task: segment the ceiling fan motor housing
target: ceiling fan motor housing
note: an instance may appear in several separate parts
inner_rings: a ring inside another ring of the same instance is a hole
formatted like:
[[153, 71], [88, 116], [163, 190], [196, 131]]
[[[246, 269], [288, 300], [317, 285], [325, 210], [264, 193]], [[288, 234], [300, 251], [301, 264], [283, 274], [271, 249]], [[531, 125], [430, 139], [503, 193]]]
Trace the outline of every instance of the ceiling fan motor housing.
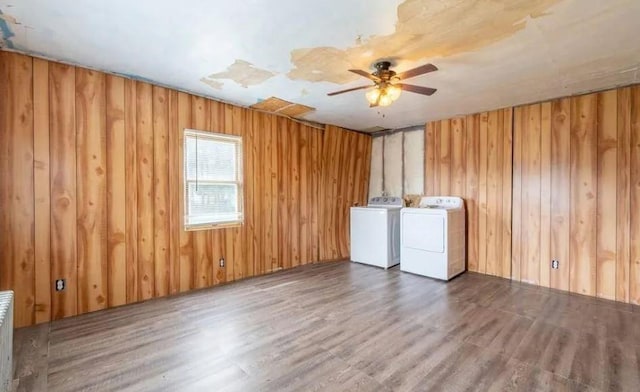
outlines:
[[376, 63], [374, 66], [377, 70], [372, 74], [378, 77], [384, 81], [388, 81], [396, 75], [396, 72], [393, 71], [389, 69], [391, 65], [392, 64], [388, 61], [383, 61]]

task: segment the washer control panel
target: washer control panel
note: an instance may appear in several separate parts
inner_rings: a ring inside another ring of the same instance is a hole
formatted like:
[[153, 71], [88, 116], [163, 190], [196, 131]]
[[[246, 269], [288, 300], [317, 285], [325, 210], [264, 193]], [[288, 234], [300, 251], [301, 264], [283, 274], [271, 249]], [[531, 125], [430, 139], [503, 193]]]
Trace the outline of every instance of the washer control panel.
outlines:
[[370, 198], [368, 203], [368, 207], [404, 207], [404, 200], [400, 197], [390, 197], [382, 196], [380, 197], [374, 197]]

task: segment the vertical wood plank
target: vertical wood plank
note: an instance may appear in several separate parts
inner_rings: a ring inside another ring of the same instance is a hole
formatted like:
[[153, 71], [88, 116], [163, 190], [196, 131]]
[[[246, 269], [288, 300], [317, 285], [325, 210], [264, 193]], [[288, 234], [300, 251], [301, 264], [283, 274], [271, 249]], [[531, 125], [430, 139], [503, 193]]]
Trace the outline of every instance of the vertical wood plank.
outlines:
[[34, 190], [33, 186], [34, 176], [33, 65], [32, 58], [7, 52], [0, 52], [0, 130], [0, 210], [0, 245], [2, 249], [0, 255], [0, 289], [13, 289], [15, 294], [14, 303], [14, 322], [16, 327], [31, 325], [35, 319], [34, 307], [35, 299], [34, 244]]
[[154, 179], [153, 183], [154, 205], [153, 223], [154, 239], [154, 297], [169, 295], [170, 289], [170, 231], [169, 213], [170, 209], [169, 202], [169, 146], [168, 142], [169, 126], [169, 93], [167, 89], [154, 86], [152, 90], [153, 136], [153, 167]]
[[571, 103], [571, 193], [570, 226], [571, 234], [570, 257], [570, 291], [588, 295], [595, 295], [596, 283], [596, 220], [597, 164], [597, 95], [591, 94], [572, 98]]
[[126, 256], [126, 200], [127, 196], [126, 183], [126, 141], [124, 112], [125, 114], [125, 82], [123, 78], [106, 75], [106, 105], [107, 191], [107, 201], [108, 225], [107, 232], [108, 252], [107, 256], [108, 280], [108, 307], [126, 304], [126, 273], [127, 269]]
[[597, 199], [596, 204], [597, 214], [596, 237], [597, 241], [596, 280], [596, 296], [613, 300], [616, 296], [616, 252], [617, 240], [616, 235], [617, 215], [612, 212], [612, 206], [616, 205], [617, 195], [617, 93], [614, 89], [597, 95]]
[[130, 80], [124, 80], [125, 106], [125, 188], [127, 195], [125, 203], [126, 271], [126, 303], [133, 303], [138, 301], [138, 222], [138, 212], [137, 208], [138, 204], [138, 187], [137, 180], [138, 176], [137, 145], [137, 82]]
[[272, 251], [272, 241], [273, 225], [271, 219], [271, 197], [271, 182], [272, 178], [271, 173], [272, 152], [271, 125], [272, 115], [263, 115], [261, 122], [261, 161], [262, 165], [259, 168], [262, 181], [259, 198], [260, 198], [261, 207], [259, 211], [258, 210], [260, 225], [258, 226], [262, 249], [259, 266], [255, 274], [260, 274], [272, 271], [273, 256]]
[[[279, 150], [278, 163], [278, 184], [279, 214], [278, 220], [279, 254], [279, 264], [280, 268], [289, 268], [291, 265], [291, 259], [288, 230], [289, 224], [289, 214], [288, 210], [289, 206], [288, 186], [289, 174], [289, 159], [291, 146], [288, 142], [288, 135], [287, 122], [283, 118], [278, 118], [278, 146]], [[327, 242], [332, 239], [326, 238]]]
[[180, 292], [185, 292], [195, 287], [195, 270], [194, 266], [195, 262], [192, 233], [184, 230], [185, 203], [184, 194], [184, 172], [183, 168], [184, 162], [184, 129], [191, 127], [191, 96], [185, 93], [180, 92], [178, 95], [178, 127], [177, 131], [178, 145], [178, 160], [180, 168], [177, 172], [179, 180], [179, 222], [178, 227], [180, 242], [179, 260], [180, 278], [180, 282], [179, 286]]
[[254, 217], [255, 209], [254, 199], [255, 183], [254, 171], [256, 167], [254, 163], [256, 156], [256, 146], [254, 138], [254, 127], [252, 113], [251, 111], [245, 111], [234, 108], [234, 121], [246, 124], [243, 131], [244, 139], [243, 143], [245, 168], [244, 172], [245, 184], [245, 196], [248, 202], [246, 203], [245, 220], [243, 228], [243, 239], [245, 256], [243, 260], [238, 260], [234, 268], [235, 279], [241, 279], [252, 275], [253, 267], [256, 259], [255, 238], [255, 221]]
[[451, 174], [451, 135], [452, 131], [451, 126], [452, 125], [450, 120], [444, 120], [440, 122], [441, 126], [439, 136], [438, 134], [439, 142], [439, 188], [440, 195], [446, 196], [450, 194]]
[[617, 174], [616, 197], [616, 218], [617, 222], [616, 239], [617, 252], [616, 273], [616, 301], [629, 302], [630, 298], [629, 274], [630, 270], [630, 245], [631, 239], [630, 235], [631, 203], [631, 107], [631, 94], [632, 88], [617, 89]]
[[[226, 236], [231, 235], [232, 229], [217, 229], [210, 231], [210, 239], [212, 242], [212, 257], [213, 273], [212, 277], [214, 286], [215, 285], [226, 281], [226, 262], [224, 267], [220, 267], [217, 261], [224, 256], [226, 261], [235, 259], [231, 249], [227, 252], [226, 240]], [[211, 130], [218, 133], [225, 133], [224, 120], [224, 104], [213, 101], [208, 101], [209, 105], [209, 124]]]
[[51, 321], [51, 297], [52, 285], [50, 255], [50, 218], [51, 214], [50, 191], [50, 145], [49, 122], [50, 115], [49, 108], [49, 62], [41, 59], [33, 59], [33, 83], [34, 159], [34, 234], [35, 282], [35, 324]]
[[488, 216], [487, 207], [487, 188], [488, 150], [488, 129], [489, 113], [480, 113], [479, 134], [479, 149], [478, 153], [479, 157], [478, 197], [478, 239], [479, 243], [478, 252], [478, 272], [482, 273], [486, 273], [487, 261], [487, 220]]
[[502, 272], [501, 277], [507, 278], [511, 278], [512, 226], [512, 162], [513, 140], [513, 110], [511, 108], [502, 110], [504, 119], [503, 126], [503, 144], [502, 159], [503, 163], [502, 178], [502, 219], [501, 223], [502, 229]]
[[153, 228], [154, 214], [154, 188], [153, 184], [154, 174], [153, 162], [154, 158], [153, 111], [153, 101], [152, 86], [146, 83], [136, 82], [136, 128], [137, 132], [136, 139], [137, 179], [137, 213], [138, 249], [138, 300], [152, 299], [154, 292], [154, 232]]
[[523, 139], [523, 129], [525, 118], [524, 107], [521, 106], [514, 109], [513, 148], [513, 183], [512, 206], [512, 250], [511, 279], [518, 281], [521, 279], [522, 237], [522, 189], [523, 175], [522, 171], [523, 161], [522, 151]]
[[428, 122], [425, 127], [425, 168], [424, 191], [425, 195], [429, 195], [431, 196], [435, 195], [434, 183], [435, 173], [435, 149], [434, 140], [435, 122]]
[[570, 245], [571, 172], [571, 157], [570, 140], [571, 130], [570, 99], [566, 98], [552, 101], [551, 116], [551, 229], [551, 258], [559, 261], [559, 268], [551, 270], [550, 285], [553, 289], [569, 290]]
[[464, 197], [466, 181], [465, 175], [466, 161], [465, 147], [464, 142], [465, 122], [465, 118], [457, 118], [451, 120], [451, 182], [450, 195], [455, 196]]
[[630, 220], [630, 265], [629, 272], [630, 302], [634, 304], [640, 304], [640, 239], [640, 207], [640, 86], [635, 86], [631, 88], [630, 130], [631, 134], [630, 137], [631, 141], [630, 180], [631, 185], [630, 194], [630, 209], [631, 213]]
[[358, 158], [357, 143], [358, 134], [354, 132], [347, 132], [346, 134], [342, 133], [340, 134], [343, 138], [341, 155], [343, 159], [343, 163], [342, 167], [347, 170], [339, 178], [341, 179], [340, 183], [339, 194], [341, 194], [339, 208], [337, 212], [339, 229], [338, 232], [338, 259], [349, 258], [349, 248], [348, 244], [349, 236], [349, 213], [352, 201], [354, 197], [354, 182], [356, 162]]
[[180, 252], [180, 241], [182, 229], [181, 222], [182, 216], [180, 203], [183, 190], [180, 174], [182, 168], [182, 164], [180, 160], [180, 151], [182, 147], [180, 134], [184, 131], [179, 127], [179, 115], [178, 92], [174, 90], [169, 90], [169, 107], [168, 150], [168, 157], [169, 219], [169, 256], [170, 284], [170, 294], [174, 294], [179, 292], [181, 283]]
[[488, 113], [486, 159], [487, 157], [486, 182], [486, 268], [485, 273], [492, 275], [502, 275], [500, 258], [502, 254], [500, 246], [502, 235], [502, 231], [499, 223], [502, 218], [502, 156], [503, 120], [501, 111], [493, 111]]
[[262, 179], [260, 174], [261, 170], [261, 158], [262, 138], [261, 125], [264, 115], [263, 113], [249, 111], [246, 113], [250, 122], [250, 134], [247, 139], [250, 139], [250, 150], [251, 174], [246, 178], [251, 182], [250, 187], [251, 213], [249, 229], [249, 237], [252, 260], [247, 266], [247, 276], [253, 276], [261, 264], [263, 255], [261, 251], [260, 224], [260, 215], [262, 206], [261, 201], [260, 194]]
[[320, 185], [321, 177], [321, 164], [323, 143], [322, 143], [324, 130], [313, 130], [312, 160], [313, 172], [312, 190], [313, 200], [312, 205], [314, 206], [312, 212], [312, 233], [313, 261], [316, 262], [320, 260], [320, 219], [321, 198], [320, 189], [322, 189]]
[[74, 67], [50, 62], [49, 68], [50, 116], [51, 201], [51, 263], [52, 279], [66, 279], [66, 286], [64, 291], [54, 292], [52, 299], [52, 319], [58, 319], [77, 314], [77, 297], [78, 293], [77, 278], [76, 183], [76, 174], [75, 71]]
[[[226, 242], [227, 256], [226, 255], [227, 262], [225, 268], [225, 281], [232, 281], [235, 279], [234, 272], [235, 266], [238, 261], [243, 259], [243, 239], [244, 227], [240, 228], [234, 228], [228, 231], [225, 237]], [[242, 129], [233, 128], [239, 124], [234, 123], [234, 117], [233, 106], [225, 104], [219, 107], [219, 109], [223, 118], [222, 121], [222, 127], [225, 133], [243, 136]], [[243, 210], [246, 214], [246, 206], [248, 202], [245, 194], [243, 202]], [[246, 174], [243, 167], [243, 175], [246, 179]], [[243, 149], [247, 148], [243, 144]], [[243, 151], [243, 160], [244, 158], [244, 150]]]
[[540, 270], [540, 285], [546, 287], [550, 287], [551, 239], [551, 102], [546, 102], [541, 104], [540, 131], [540, 200], [540, 258], [539, 262]]
[[[212, 257], [211, 238], [209, 230], [197, 230], [191, 232], [193, 240], [193, 248], [195, 264], [195, 274], [194, 288], [201, 288], [211, 286], [213, 281], [212, 272], [213, 264]], [[192, 96], [191, 102], [192, 104], [192, 116], [193, 126], [196, 130], [205, 131], [210, 131], [209, 120], [209, 116], [207, 100], [201, 97]]]
[[76, 72], [76, 142], [77, 166], [76, 170], [77, 192], [78, 235], [77, 244], [78, 281], [78, 314], [107, 308], [107, 246], [105, 234], [107, 230], [106, 159], [106, 131], [105, 74], [77, 67]]
[[540, 162], [541, 132], [541, 104], [534, 104], [526, 106], [525, 111], [527, 118], [526, 126], [523, 130], [523, 144], [523, 180], [522, 184], [523, 206], [523, 214], [522, 243], [523, 249], [521, 276], [521, 281], [533, 284], [540, 285], [540, 254], [541, 220], [540, 188], [541, 184]]
[[309, 162], [310, 150], [309, 129], [305, 126], [300, 126], [299, 141], [299, 169], [300, 211], [300, 217], [299, 221], [300, 227], [300, 237], [299, 246], [301, 259], [300, 264], [306, 264], [311, 261], [310, 248], [310, 235], [309, 231], [311, 222], [310, 210], [311, 204], [309, 188], [309, 183], [311, 176], [308, 170], [310, 166]]
[[465, 184], [467, 223], [467, 267], [470, 271], [479, 272], [479, 238], [478, 225], [479, 221], [478, 196], [479, 162], [479, 115], [470, 115], [465, 118], [466, 128], [465, 139], [466, 163]]
[[[277, 117], [272, 116], [270, 121], [269, 140], [269, 154], [268, 152], [269, 180], [268, 185], [270, 189], [268, 195], [270, 210], [269, 218], [270, 224], [269, 233], [271, 253], [269, 270], [273, 271], [278, 269], [278, 252], [279, 247], [278, 236], [278, 212], [281, 207], [278, 202], [278, 158], [279, 154], [278, 145], [278, 124]], [[312, 246], [316, 253], [317, 258], [317, 242], [313, 242]], [[317, 207], [314, 203], [313, 211], [317, 211]], [[317, 216], [315, 230], [317, 234]], [[317, 186], [317, 182], [313, 183]]]
[[362, 175], [361, 186], [360, 192], [358, 197], [359, 205], [365, 205], [367, 202], [369, 197], [368, 192], [371, 172], [370, 168], [372, 151], [373, 143], [373, 138], [367, 135], [361, 136], [364, 140], [364, 145], [363, 166], [360, 170]]
[[441, 190], [441, 177], [443, 174], [441, 171], [440, 157], [441, 155], [441, 144], [440, 140], [442, 136], [442, 125], [443, 121], [438, 121], [434, 123], [432, 139], [433, 139], [433, 150], [434, 158], [433, 177], [432, 181], [433, 183], [432, 194], [430, 195], [435, 196], [442, 195]]

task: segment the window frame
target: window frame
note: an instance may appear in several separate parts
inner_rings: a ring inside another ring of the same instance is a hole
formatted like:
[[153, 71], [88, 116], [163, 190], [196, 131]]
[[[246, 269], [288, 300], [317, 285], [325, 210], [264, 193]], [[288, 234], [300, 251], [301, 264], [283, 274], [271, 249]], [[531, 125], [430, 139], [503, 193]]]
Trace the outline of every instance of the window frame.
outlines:
[[[229, 227], [240, 226], [244, 223], [244, 198], [243, 143], [242, 136], [232, 135], [187, 128], [183, 129], [183, 156], [182, 163], [183, 179], [182, 183], [183, 191], [183, 227], [184, 231], [191, 231], [206, 230]], [[236, 181], [220, 181], [197, 179], [189, 179], [187, 174], [188, 166], [187, 142], [191, 138], [222, 142], [232, 142], [236, 147]], [[237, 189], [237, 219], [227, 220], [210, 221], [202, 223], [189, 223], [189, 185], [194, 183], [198, 184], [225, 185], [236, 185]]]

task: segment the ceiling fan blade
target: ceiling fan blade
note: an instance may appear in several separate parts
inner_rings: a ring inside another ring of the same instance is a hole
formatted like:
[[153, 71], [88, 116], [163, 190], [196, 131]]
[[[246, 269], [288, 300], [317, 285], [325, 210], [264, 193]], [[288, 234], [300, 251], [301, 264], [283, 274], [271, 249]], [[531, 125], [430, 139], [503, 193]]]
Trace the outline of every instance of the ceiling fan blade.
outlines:
[[414, 77], [431, 72], [438, 70], [438, 68], [432, 64], [429, 63], [400, 73], [395, 76], [402, 80], [407, 79]]
[[376, 76], [369, 73], [363, 70], [354, 69], [350, 69], [349, 71], [369, 79], [373, 81], [378, 82], [382, 80]]
[[427, 87], [411, 85], [399, 83], [395, 85], [398, 86], [403, 90], [411, 92], [429, 96], [433, 94], [438, 90], [436, 89]]
[[344, 90], [334, 92], [326, 94], [329, 96], [332, 96], [340, 94], [357, 90], [365, 89], [370, 87], [374, 87], [371, 85], [367, 85], [365, 86], [361, 86]]

